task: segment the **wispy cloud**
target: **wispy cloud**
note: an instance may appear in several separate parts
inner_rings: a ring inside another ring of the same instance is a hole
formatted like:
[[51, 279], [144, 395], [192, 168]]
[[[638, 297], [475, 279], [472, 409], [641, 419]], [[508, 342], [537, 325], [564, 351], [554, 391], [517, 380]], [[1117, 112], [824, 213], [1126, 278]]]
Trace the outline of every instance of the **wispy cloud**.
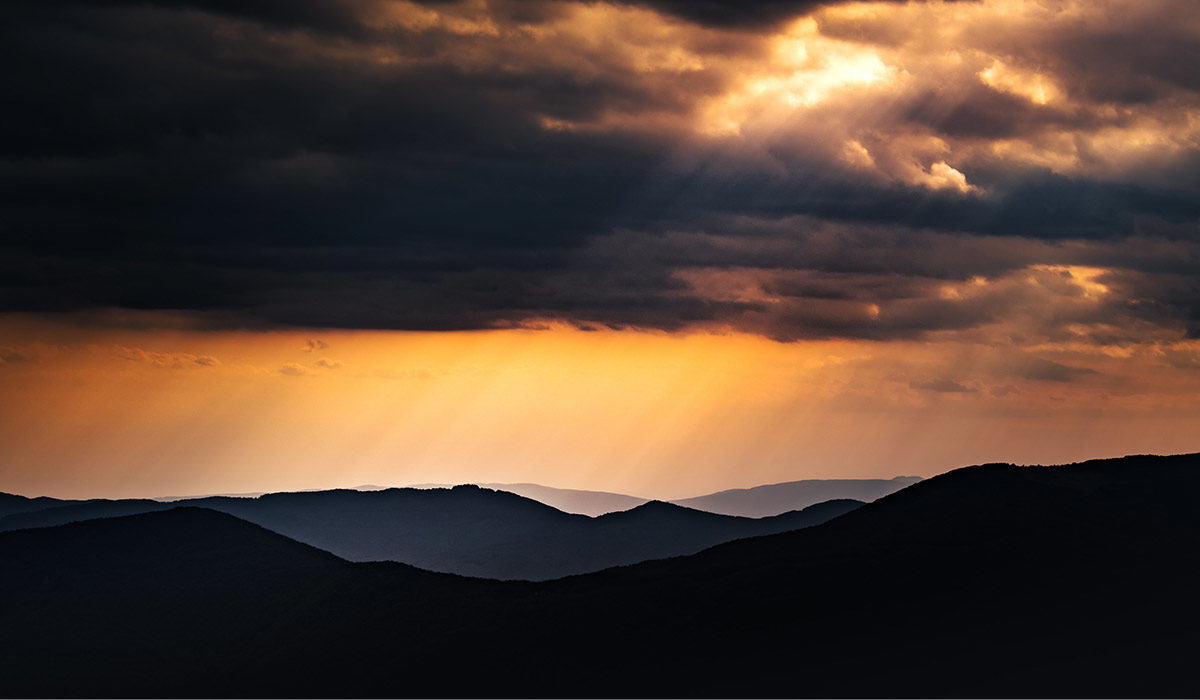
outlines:
[[114, 354], [126, 360], [142, 363], [157, 367], [176, 370], [215, 367], [221, 364], [217, 358], [210, 355], [198, 355], [187, 353], [168, 353], [147, 351], [140, 348], [134, 348], [122, 346], [114, 346], [112, 350]]

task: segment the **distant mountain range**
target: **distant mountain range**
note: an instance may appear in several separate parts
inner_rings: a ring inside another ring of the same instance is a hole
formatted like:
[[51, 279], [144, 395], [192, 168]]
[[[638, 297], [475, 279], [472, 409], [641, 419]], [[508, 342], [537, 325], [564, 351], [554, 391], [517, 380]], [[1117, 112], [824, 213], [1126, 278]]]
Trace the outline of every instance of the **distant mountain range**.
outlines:
[[45, 497], [30, 498], [22, 496], [0, 492], [0, 518], [10, 515], [36, 511], [59, 506], [80, 503], [80, 501], [70, 501]]
[[97, 518], [161, 511], [180, 506], [196, 506], [227, 513], [353, 561], [398, 561], [429, 570], [498, 579], [542, 580], [654, 559], [695, 553], [709, 546], [744, 537], [781, 532], [816, 525], [862, 505], [860, 501], [835, 500], [769, 518], [749, 519], [703, 512], [660, 502], [648, 502], [631, 509], [594, 518], [561, 512], [542, 503], [507, 492], [460, 485], [452, 489], [387, 489], [379, 491], [342, 490], [269, 494], [255, 498], [211, 497], [170, 502], [137, 499], [52, 503], [44, 509], [13, 513], [0, 519], [0, 531], [44, 527]]
[[514, 493], [540, 502], [565, 512], [586, 515], [594, 517], [610, 513], [628, 510], [649, 502], [649, 499], [617, 493], [583, 490], [554, 488], [532, 483], [477, 483], [478, 486]]
[[0, 647], [6, 696], [405, 696], [1066, 697], [1197, 697], [1200, 692], [1194, 661], [1200, 635], [1200, 455], [1103, 460], [1061, 467], [977, 466], [934, 477], [812, 528], [727, 543], [696, 554], [541, 583], [499, 582], [425, 572], [396, 563], [350, 563], [231, 516], [194, 507], [0, 534]]
[[[901, 476], [890, 479], [827, 479], [795, 481], [743, 489], [731, 489], [702, 496], [666, 501], [689, 508], [740, 517], [762, 518], [802, 509], [829, 500], [849, 499], [868, 502], [897, 491], [922, 479], [915, 476]], [[555, 488], [532, 483], [479, 483], [474, 485], [510, 492], [544, 503], [564, 512], [595, 516], [631, 509], [652, 499], [610, 492]], [[411, 488], [450, 488], [450, 484], [418, 484]], [[364, 486], [359, 489], [377, 488]]]
[[[803, 509], [824, 501], [848, 499], [869, 502], [920, 481], [921, 477], [902, 476], [889, 479], [814, 479], [772, 484], [743, 489], [731, 489], [702, 496], [666, 501], [692, 509], [740, 517], [763, 518]], [[475, 482], [476, 486], [513, 493], [543, 503], [566, 513], [597, 516], [631, 509], [653, 500], [637, 496], [610, 492], [556, 488], [533, 483], [507, 483]], [[43, 497], [31, 499], [0, 492], [0, 517], [60, 505], [78, 504], [97, 501], [66, 500]], [[150, 499], [121, 499], [123, 503], [133, 500], [184, 503], [209, 498], [254, 498], [268, 494], [261, 492], [249, 492], [187, 496], [175, 496]], [[408, 488], [427, 490], [454, 488], [454, 484], [430, 484], [414, 484]], [[348, 490], [365, 491], [384, 491], [390, 488], [366, 483]], [[143, 511], [127, 511], [113, 510], [113, 514], [130, 514]], [[315, 488], [294, 493], [323, 492]]]
[[716, 513], [756, 518], [766, 517], [833, 499], [851, 499], [869, 502], [898, 491], [922, 480], [916, 476], [900, 476], [890, 479], [828, 479], [795, 481], [741, 489], [730, 489], [703, 496], [673, 500], [672, 503], [686, 507]]

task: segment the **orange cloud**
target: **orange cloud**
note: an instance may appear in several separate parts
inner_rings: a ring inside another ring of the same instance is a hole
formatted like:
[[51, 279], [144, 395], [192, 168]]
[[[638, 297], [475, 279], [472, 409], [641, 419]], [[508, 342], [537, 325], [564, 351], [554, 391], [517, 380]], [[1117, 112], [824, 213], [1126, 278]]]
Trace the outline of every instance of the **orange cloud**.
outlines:
[[144, 363], [159, 367], [171, 369], [183, 369], [209, 367], [217, 366], [221, 363], [217, 358], [210, 355], [196, 355], [188, 353], [178, 353], [148, 352], [139, 348], [132, 348], [118, 345], [113, 347], [114, 354], [127, 360]]

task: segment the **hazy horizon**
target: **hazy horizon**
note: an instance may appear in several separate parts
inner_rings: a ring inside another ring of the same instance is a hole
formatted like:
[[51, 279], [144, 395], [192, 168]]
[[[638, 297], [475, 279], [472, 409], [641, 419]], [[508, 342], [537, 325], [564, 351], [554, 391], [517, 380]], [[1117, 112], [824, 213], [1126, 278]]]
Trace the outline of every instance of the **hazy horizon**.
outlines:
[[169, 501], [211, 497], [240, 497], [251, 498], [274, 493], [295, 493], [346, 490], [373, 491], [391, 489], [420, 489], [453, 488], [458, 486], [469, 485], [500, 490], [506, 486], [532, 486], [558, 490], [624, 496], [649, 501], [657, 500], [666, 502], [681, 501], [731, 491], [742, 491], [797, 482], [814, 481], [889, 481], [910, 478], [924, 479], [954, 469], [973, 465], [960, 465], [924, 476], [912, 474], [899, 474], [890, 477], [882, 476], [859, 477], [851, 476], [800, 478], [777, 482], [750, 484], [726, 487], [710, 491], [671, 493], [649, 495], [619, 491], [570, 487], [534, 482], [492, 482], [477, 480], [454, 482], [426, 482], [383, 484], [340, 484], [299, 488], [242, 491], [218, 491], [177, 494], [162, 494], [153, 496], [130, 494], [94, 494], [71, 496], [49, 493], [28, 493], [6, 490], [0, 487], [0, 492], [31, 498], [46, 497], [68, 500], [105, 499], [143, 499]]

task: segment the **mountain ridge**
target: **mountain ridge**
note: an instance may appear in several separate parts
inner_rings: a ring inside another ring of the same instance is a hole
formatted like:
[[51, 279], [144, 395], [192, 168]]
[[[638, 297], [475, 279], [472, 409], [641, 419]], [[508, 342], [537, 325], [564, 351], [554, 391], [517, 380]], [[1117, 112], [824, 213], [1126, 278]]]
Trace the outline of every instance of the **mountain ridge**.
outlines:
[[44, 527], [70, 521], [168, 510], [180, 506], [198, 506], [228, 513], [297, 540], [354, 561], [398, 561], [429, 570], [487, 578], [543, 580], [651, 559], [693, 553], [713, 544], [741, 537], [813, 525], [862, 505], [845, 499], [819, 508], [762, 519], [737, 518], [664, 504], [593, 517], [565, 513], [524, 496], [470, 485], [461, 485], [446, 489], [389, 489], [365, 492], [348, 489], [268, 494], [252, 498], [211, 497], [169, 502], [134, 499], [122, 501], [86, 501], [0, 518], [0, 531]]
[[[0, 608], [0, 653], [11, 662], [5, 689], [16, 695], [427, 696], [1081, 697], [1193, 697], [1200, 689], [1193, 667], [1200, 631], [1200, 455], [1128, 458], [1048, 468], [983, 465], [948, 472], [814, 527], [717, 545], [694, 555], [651, 561], [541, 583], [497, 582], [424, 572], [403, 565], [330, 561], [299, 575], [242, 576], [238, 562], [213, 555], [245, 538], [233, 529], [205, 545], [157, 555], [138, 543], [166, 528], [142, 519], [175, 517], [176, 511], [125, 518], [143, 534], [74, 547], [99, 557], [93, 565], [61, 556], [66, 542], [41, 541], [94, 529], [100, 521], [0, 535], [0, 590], [9, 604]], [[196, 560], [215, 568], [216, 587], [183, 575]], [[115, 555], [144, 559], [138, 567], [103, 566], [105, 551]], [[104, 587], [71, 574], [81, 566], [103, 575]], [[28, 567], [13, 553], [22, 549], [48, 564]], [[279, 538], [259, 528], [252, 537]]]

